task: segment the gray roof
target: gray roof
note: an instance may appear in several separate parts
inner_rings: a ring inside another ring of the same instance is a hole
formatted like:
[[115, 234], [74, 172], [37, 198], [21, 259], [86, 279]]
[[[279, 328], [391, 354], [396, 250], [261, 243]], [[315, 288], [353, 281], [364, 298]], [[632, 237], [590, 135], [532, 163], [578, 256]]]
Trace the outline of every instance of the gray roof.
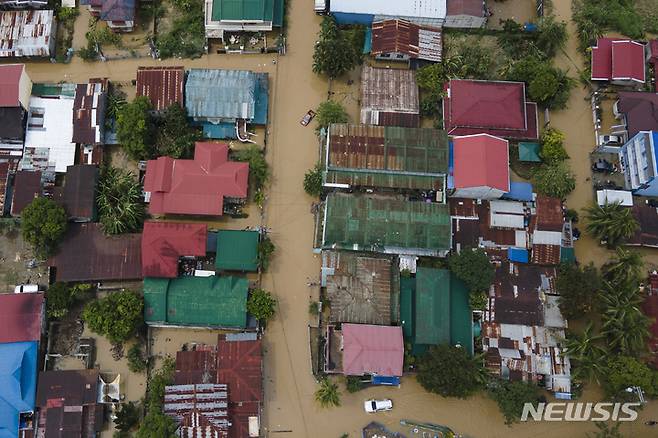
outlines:
[[237, 70], [197, 69], [191, 69], [188, 74], [185, 91], [185, 105], [190, 117], [216, 122], [228, 119], [253, 119], [255, 111], [257, 76], [254, 72]]

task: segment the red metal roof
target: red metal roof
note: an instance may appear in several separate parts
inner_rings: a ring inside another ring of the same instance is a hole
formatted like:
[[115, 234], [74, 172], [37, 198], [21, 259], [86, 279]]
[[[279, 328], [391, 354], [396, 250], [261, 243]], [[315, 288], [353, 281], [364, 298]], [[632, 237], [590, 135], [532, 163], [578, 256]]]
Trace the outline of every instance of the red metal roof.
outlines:
[[402, 376], [404, 351], [402, 330], [401, 326], [381, 326], [361, 324], [342, 324], [343, 348], [343, 374], [348, 375], [376, 374], [384, 376]]
[[628, 138], [632, 137], [641, 131], [648, 130], [658, 130], [658, 94], [647, 92], [631, 92], [623, 91], [618, 93], [618, 108], [620, 112], [624, 114], [627, 126]]
[[14, 181], [14, 188], [11, 209], [11, 215], [16, 216], [20, 215], [23, 209], [29, 205], [36, 197], [40, 196], [42, 191], [41, 178], [41, 171], [18, 171], [15, 176]]
[[543, 231], [561, 231], [564, 223], [564, 217], [561, 199], [550, 197], [543, 195], [538, 195], [536, 201], [536, 229]]
[[658, 61], [658, 39], [654, 39], [649, 42], [649, 50], [650, 56], [649, 60], [650, 62], [654, 62]]
[[539, 265], [555, 265], [559, 264], [560, 260], [560, 245], [538, 244], [534, 244], [532, 248], [532, 252], [531, 263]]
[[517, 82], [468, 80], [454, 79], [445, 85], [446, 95], [443, 100], [444, 126], [450, 135], [467, 135], [485, 133], [504, 138], [527, 139], [538, 139], [536, 104], [526, 101], [525, 94], [525, 84]]
[[0, 343], [4, 343], [34, 341], [39, 341], [41, 336], [41, 325], [43, 318], [43, 311], [44, 297], [43, 293], [24, 293], [20, 294], [0, 294]]
[[23, 64], [12, 64], [8, 65], [0, 65], [0, 107], [16, 107], [21, 105], [19, 99], [19, 84], [22, 72], [25, 68]]
[[486, 134], [467, 136], [453, 138], [454, 170], [454, 188], [489, 187], [509, 192], [509, 166], [508, 141]]
[[184, 67], [180, 66], [176, 67], [139, 67], [137, 71], [136, 88], [136, 96], [148, 96], [154, 109], [158, 111], [163, 110], [175, 103], [179, 103], [183, 107]]
[[197, 142], [194, 160], [173, 159], [169, 157], [160, 157], [156, 160], [148, 160], [144, 186], [144, 190], [151, 193], [149, 211], [153, 214], [178, 214], [223, 215], [223, 197], [246, 198], [247, 194], [249, 167], [248, 163], [228, 161], [228, 147], [225, 143]]
[[625, 39], [599, 38], [597, 41], [597, 45], [592, 48], [592, 72], [591, 76], [592, 80], [633, 80], [644, 83], [645, 79], [645, 58], [644, 45], [637, 42]]
[[180, 256], [206, 256], [206, 246], [207, 226], [203, 224], [180, 223], [147, 221], [144, 225], [141, 244], [142, 254], [142, 273], [144, 277], [155, 277], [174, 278], [178, 276], [178, 264]]
[[485, 13], [484, 0], [447, 0], [447, 16], [462, 15], [466, 15], [478, 17], [484, 17]]

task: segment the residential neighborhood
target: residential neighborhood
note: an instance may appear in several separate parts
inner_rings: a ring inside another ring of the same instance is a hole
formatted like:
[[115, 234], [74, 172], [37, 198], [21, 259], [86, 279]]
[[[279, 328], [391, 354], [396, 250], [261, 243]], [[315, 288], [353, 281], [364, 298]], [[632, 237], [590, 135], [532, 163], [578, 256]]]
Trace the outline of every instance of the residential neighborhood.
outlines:
[[658, 5], [652, 0], [457, 0], [399, 1], [296, 0], [0, 1], [0, 438], [350, 437], [385, 438], [440, 437], [652, 437], [658, 434], [658, 112]]

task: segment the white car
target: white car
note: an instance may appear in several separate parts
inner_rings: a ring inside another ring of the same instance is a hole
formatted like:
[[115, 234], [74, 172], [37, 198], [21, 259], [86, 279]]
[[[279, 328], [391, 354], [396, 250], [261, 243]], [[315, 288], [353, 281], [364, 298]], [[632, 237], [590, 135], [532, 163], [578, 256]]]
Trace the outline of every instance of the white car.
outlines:
[[622, 144], [622, 140], [621, 136], [615, 135], [599, 135], [599, 144], [602, 145], [620, 145]]
[[372, 400], [368, 400], [364, 402], [364, 408], [367, 413], [372, 413], [392, 410], [393, 406], [391, 399], [377, 400]]
[[34, 293], [39, 292], [39, 286], [35, 284], [25, 284], [21, 285], [17, 285], [15, 288], [14, 293]]

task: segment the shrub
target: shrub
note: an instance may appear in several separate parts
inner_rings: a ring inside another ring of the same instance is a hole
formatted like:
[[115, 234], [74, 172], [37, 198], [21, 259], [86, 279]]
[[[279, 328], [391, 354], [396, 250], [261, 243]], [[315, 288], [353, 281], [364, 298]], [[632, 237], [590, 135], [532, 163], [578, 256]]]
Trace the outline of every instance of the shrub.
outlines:
[[656, 389], [654, 386], [654, 379], [656, 371], [652, 370], [644, 363], [633, 357], [625, 356], [613, 356], [607, 361], [606, 368], [606, 372], [603, 381], [603, 387], [607, 395], [611, 397], [617, 397], [624, 394], [626, 387], [638, 386], [650, 396], [656, 395]]
[[193, 58], [202, 55], [206, 50], [205, 46], [206, 44], [204, 24], [204, 4], [203, 0], [174, 0], [173, 4], [178, 13], [167, 32], [159, 32], [155, 42], [160, 58], [180, 57], [187, 58]]
[[315, 400], [323, 407], [337, 407], [341, 405], [340, 396], [340, 392], [337, 384], [331, 381], [325, 377], [320, 382], [320, 387], [316, 390], [315, 395]]
[[112, 293], [101, 299], [94, 300], [86, 305], [82, 314], [82, 318], [93, 332], [105, 336], [113, 343], [119, 343], [124, 342], [132, 337], [143, 323], [143, 298], [133, 291], [126, 290]]
[[48, 318], [56, 319], [61, 318], [67, 315], [70, 308], [75, 301], [77, 289], [73, 287], [69, 287], [66, 283], [56, 282], [47, 289], [46, 296], [46, 311]]
[[322, 192], [323, 180], [323, 174], [321, 165], [318, 162], [315, 167], [311, 169], [305, 174], [303, 183], [304, 189], [306, 193], [313, 197], [319, 197]]
[[463, 348], [446, 345], [431, 346], [427, 353], [419, 359], [417, 379], [423, 388], [430, 392], [439, 394], [445, 397], [457, 397], [464, 398], [473, 394], [483, 387], [486, 372], [479, 361], [470, 356]]
[[533, 179], [537, 191], [542, 194], [564, 200], [568, 194], [572, 192], [575, 188], [575, 178], [564, 161], [559, 163], [548, 163], [541, 166], [534, 172]]
[[559, 295], [559, 305], [562, 315], [568, 320], [579, 319], [585, 317], [595, 309], [598, 302], [598, 295], [602, 286], [601, 278], [597, 268], [591, 263], [582, 267], [571, 263], [564, 263], [560, 265], [556, 282], [556, 289]]
[[142, 226], [145, 215], [145, 206], [143, 201], [142, 188], [134, 175], [123, 169], [111, 167], [104, 167], [101, 171], [98, 187], [97, 200], [101, 226], [104, 232], [109, 235], [133, 232], [139, 230]]
[[363, 382], [363, 376], [347, 376], [345, 380], [346, 388], [349, 393], [354, 393], [359, 391], [367, 387], [367, 384]]
[[500, 380], [490, 387], [489, 393], [492, 398], [498, 405], [501, 412], [505, 418], [506, 425], [516, 422], [520, 419], [522, 413], [523, 407], [525, 403], [536, 403], [539, 399], [539, 391], [537, 387], [531, 384], [520, 381], [506, 381]]
[[148, 361], [144, 358], [143, 353], [141, 347], [139, 343], [134, 343], [129, 349], [127, 354], [128, 366], [129, 370], [135, 373], [140, 373], [145, 371], [148, 365]]
[[150, 157], [168, 156], [174, 158], [188, 158], [192, 157], [195, 142], [202, 138], [199, 130], [191, 126], [187, 117], [187, 112], [178, 103], [174, 103], [163, 112], [162, 116], [156, 119], [157, 133], [155, 144], [155, 150]]
[[253, 316], [260, 321], [265, 322], [273, 317], [275, 313], [276, 303], [276, 299], [270, 294], [272, 293], [259, 288], [252, 290], [247, 302], [247, 311]]
[[234, 156], [237, 161], [245, 162], [249, 162], [249, 180], [250, 178], [249, 189], [254, 193], [263, 189], [270, 176], [270, 172], [268, 164], [262, 151], [258, 145], [253, 145], [253, 144], [244, 149], [241, 149], [235, 152]]
[[319, 36], [319, 40], [316, 44], [313, 56], [313, 71], [318, 74], [322, 74], [327, 76], [331, 79], [338, 77], [349, 71], [357, 65], [361, 58], [361, 50], [356, 50], [356, 46], [355, 42], [358, 36], [354, 36], [341, 31], [338, 27], [333, 17], [327, 16], [323, 20]]
[[565, 137], [563, 133], [557, 129], [551, 128], [543, 132], [541, 139], [541, 150], [540, 154], [542, 159], [546, 162], [559, 162], [568, 159], [569, 157], [563, 145]]
[[316, 132], [319, 133], [323, 129], [327, 129], [330, 124], [337, 123], [345, 123], [349, 122], [349, 117], [344, 107], [339, 103], [332, 100], [328, 100], [323, 102], [318, 106], [315, 119], [317, 123]]
[[138, 438], [177, 438], [176, 431], [178, 427], [174, 420], [169, 416], [164, 414], [163, 410], [165, 387], [172, 384], [174, 380], [175, 362], [169, 358], [166, 358], [161, 369], [155, 372], [151, 377], [148, 383], [148, 389], [145, 401], [147, 414], [135, 436]]
[[271, 257], [275, 250], [275, 246], [267, 235], [261, 235], [258, 245], [258, 257], [260, 268], [264, 271], [268, 269]]
[[44, 197], [37, 197], [27, 206], [23, 210], [21, 214], [21, 232], [25, 241], [32, 245], [36, 256], [40, 258], [46, 258], [53, 253], [63, 237], [67, 227], [67, 216], [63, 207], [55, 203], [52, 199]]
[[116, 412], [116, 417], [114, 420], [115, 428], [121, 432], [128, 432], [135, 428], [139, 424], [140, 414], [139, 405], [133, 401], [126, 403], [121, 403], [120, 408]]

